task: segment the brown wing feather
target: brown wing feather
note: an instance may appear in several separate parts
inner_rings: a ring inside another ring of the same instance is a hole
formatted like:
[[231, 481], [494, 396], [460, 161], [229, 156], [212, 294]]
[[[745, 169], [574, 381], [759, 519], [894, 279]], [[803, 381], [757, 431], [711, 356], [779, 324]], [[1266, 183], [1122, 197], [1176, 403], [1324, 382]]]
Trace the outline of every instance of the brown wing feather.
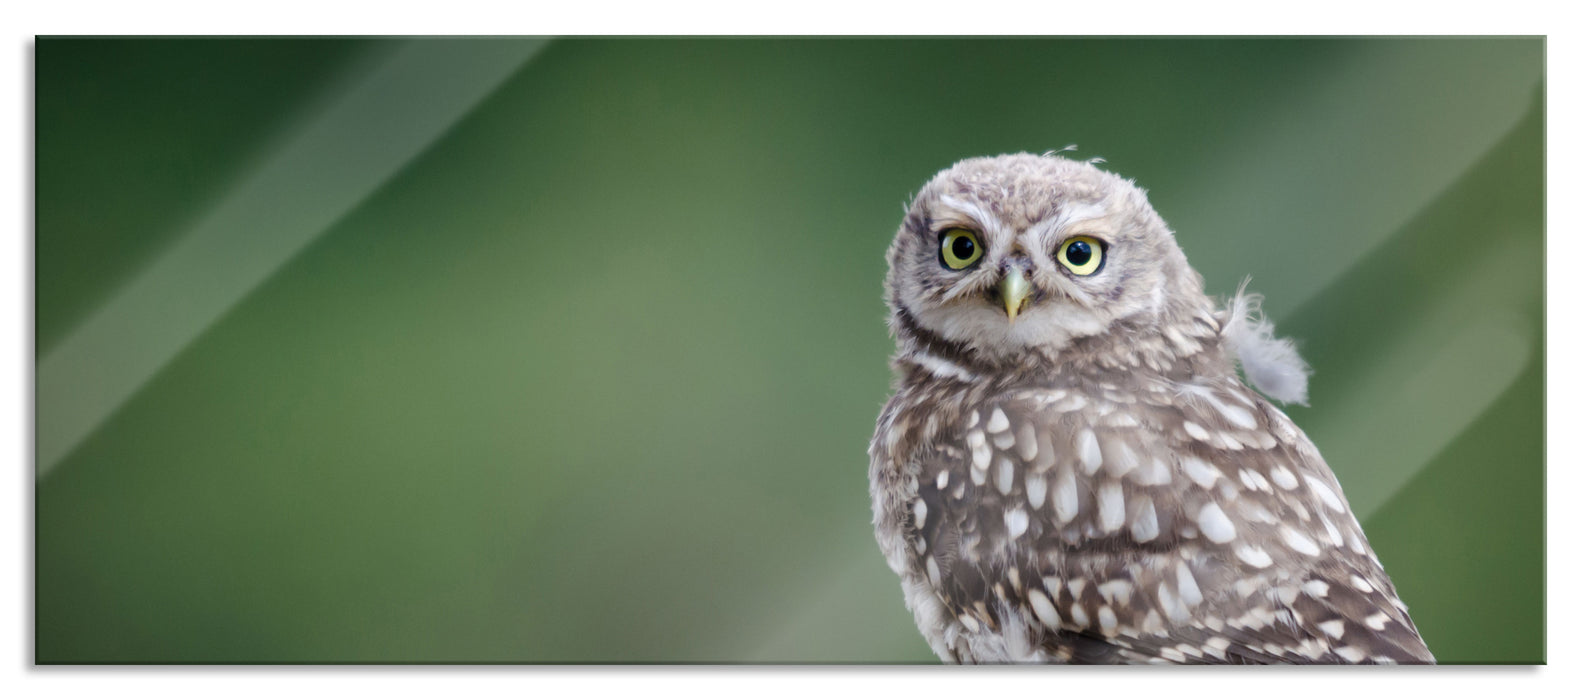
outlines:
[[1333, 476], [1306, 436], [1267, 402], [1231, 379], [1212, 385], [1161, 385], [1128, 391], [1102, 383], [1021, 391], [998, 396], [970, 409], [964, 422], [913, 454], [919, 467], [916, 515], [906, 533], [914, 565], [927, 576], [948, 611], [969, 630], [1030, 621], [1038, 643], [1054, 659], [1076, 662], [1161, 661], [1217, 663], [1429, 662], [1433, 661], [1343, 499]]

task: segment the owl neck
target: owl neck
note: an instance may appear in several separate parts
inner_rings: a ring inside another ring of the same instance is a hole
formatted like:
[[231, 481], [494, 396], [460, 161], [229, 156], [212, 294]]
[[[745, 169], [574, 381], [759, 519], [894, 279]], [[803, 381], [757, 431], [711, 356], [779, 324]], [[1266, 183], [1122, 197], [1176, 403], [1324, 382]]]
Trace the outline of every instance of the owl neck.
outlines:
[[1234, 374], [1234, 366], [1223, 344], [1221, 321], [1210, 306], [1174, 315], [1174, 321], [1153, 317], [1140, 321], [1120, 320], [1098, 334], [1073, 338], [1061, 347], [1030, 347], [1011, 356], [991, 356], [963, 342], [950, 340], [922, 326], [906, 308], [897, 309], [892, 319], [899, 345], [893, 363], [902, 380], [926, 378], [980, 384], [987, 380], [1009, 386], [1051, 380], [1057, 377], [1113, 377], [1118, 374], [1152, 376], [1160, 380], [1174, 381]]

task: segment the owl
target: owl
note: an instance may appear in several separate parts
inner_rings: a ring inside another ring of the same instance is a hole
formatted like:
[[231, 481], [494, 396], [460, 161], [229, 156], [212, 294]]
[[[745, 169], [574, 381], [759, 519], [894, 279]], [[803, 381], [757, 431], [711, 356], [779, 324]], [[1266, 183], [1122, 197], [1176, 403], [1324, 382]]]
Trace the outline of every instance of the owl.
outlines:
[[942, 661], [968, 663], [1430, 663], [1434, 660], [1357, 522], [1335, 477], [1311, 441], [1271, 400], [1305, 403], [1308, 369], [1289, 340], [1279, 339], [1245, 286], [1223, 305], [1204, 293], [1203, 283], [1140, 188], [1090, 163], [1049, 155], [1018, 154], [965, 160], [939, 173], [915, 196], [889, 249], [886, 289], [890, 329], [897, 342], [895, 392], [882, 410], [870, 448], [870, 481], [877, 539], [923, 635]]

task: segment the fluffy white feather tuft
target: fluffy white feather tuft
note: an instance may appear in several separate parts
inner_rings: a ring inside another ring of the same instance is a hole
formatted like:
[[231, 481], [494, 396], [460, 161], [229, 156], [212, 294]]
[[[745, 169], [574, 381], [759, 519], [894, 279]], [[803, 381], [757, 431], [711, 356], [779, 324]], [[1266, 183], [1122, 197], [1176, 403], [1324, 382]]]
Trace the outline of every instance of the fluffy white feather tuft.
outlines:
[[1311, 370], [1300, 356], [1293, 340], [1274, 337], [1274, 325], [1263, 315], [1261, 308], [1262, 295], [1245, 292], [1250, 279], [1243, 282], [1230, 302], [1228, 323], [1224, 326], [1224, 336], [1229, 347], [1236, 355], [1243, 372], [1256, 389], [1269, 397], [1282, 402], [1307, 405], [1307, 381]]

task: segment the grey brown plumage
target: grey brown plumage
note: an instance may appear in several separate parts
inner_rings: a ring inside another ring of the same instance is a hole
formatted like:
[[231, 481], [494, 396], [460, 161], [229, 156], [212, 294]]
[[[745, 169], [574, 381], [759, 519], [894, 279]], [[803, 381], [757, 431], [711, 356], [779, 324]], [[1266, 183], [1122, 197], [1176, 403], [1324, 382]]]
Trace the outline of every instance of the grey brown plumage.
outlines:
[[[1140, 189], [1087, 163], [1023, 154], [965, 161], [937, 175], [913, 202], [891, 248], [887, 294], [896, 341], [897, 390], [880, 415], [870, 454], [876, 533], [924, 635], [942, 660], [963, 662], [1425, 663], [1433, 660], [1317, 449], [1281, 410], [1241, 382], [1234, 353], [1276, 341], [1246, 319], [1244, 302], [1218, 308]], [[1085, 276], [1055, 262], [1050, 251], [1079, 234], [1103, 244], [1103, 267]], [[977, 264], [960, 270], [941, 265], [937, 247], [945, 230], [974, 230], [984, 250]], [[1026, 310], [1011, 315], [992, 285], [1012, 274], [1032, 279]]]

